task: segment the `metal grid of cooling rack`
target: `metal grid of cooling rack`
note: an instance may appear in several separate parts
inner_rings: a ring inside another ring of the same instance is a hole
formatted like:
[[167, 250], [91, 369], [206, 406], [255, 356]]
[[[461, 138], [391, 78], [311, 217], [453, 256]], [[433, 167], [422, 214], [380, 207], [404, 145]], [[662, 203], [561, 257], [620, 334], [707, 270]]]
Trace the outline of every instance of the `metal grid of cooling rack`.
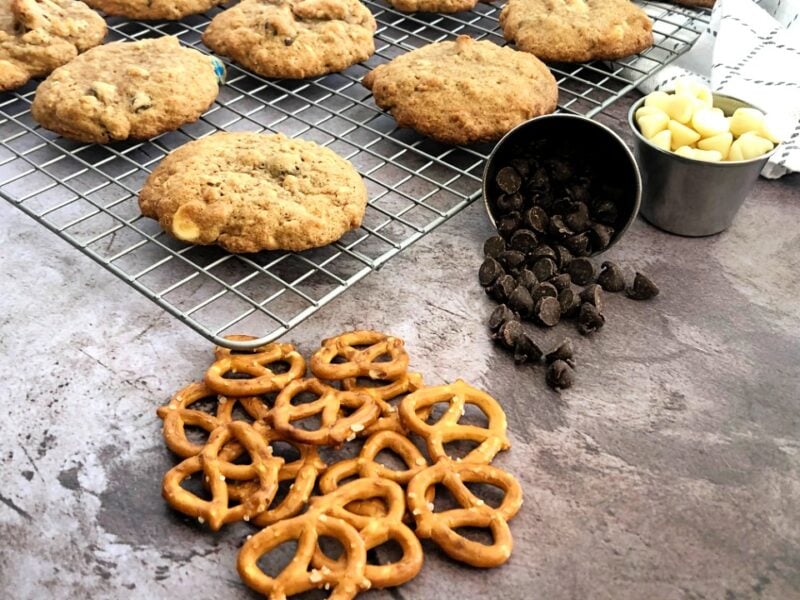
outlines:
[[[483, 166], [491, 146], [465, 148], [441, 146], [407, 129], [398, 129], [391, 118], [375, 106], [360, 80], [368, 70], [398, 55], [428, 43], [463, 34], [504, 44], [498, 25], [499, 5], [479, 4], [473, 12], [450, 15], [397, 13], [382, 3], [367, 1], [378, 22], [375, 57], [342, 73], [304, 81], [266, 80], [228, 64], [228, 80], [214, 106], [198, 122], [144, 143], [121, 143], [108, 146], [88, 145], [68, 141], [38, 127], [29, 113], [35, 85], [0, 96], [0, 195], [214, 343], [244, 349], [275, 340], [382, 264], [479, 198]], [[157, 223], [140, 215], [136, 196], [149, 173], [170, 150], [218, 130], [280, 132], [324, 144], [354, 163], [366, 180], [370, 199], [362, 227], [327, 247], [301, 253], [269, 252], [235, 256], [215, 247], [186, 246], [163, 233]], [[657, 45], [640, 55], [617, 63], [550, 65], [560, 85], [559, 111], [593, 116], [621, 98], [637, 84], [687, 50], [707, 24], [708, 14], [657, 2], [641, 2], [653, 19]], [[216, 10], [175, 23], [140, 23], [114, 18], [109, 20], [110, 39], [133, 39], [176, 34], [184, 44], [206, 51], [199, 38]], [[250, 343], [229, 343], [223, 336], [233, 332], [256, 332], [260, 338]]]

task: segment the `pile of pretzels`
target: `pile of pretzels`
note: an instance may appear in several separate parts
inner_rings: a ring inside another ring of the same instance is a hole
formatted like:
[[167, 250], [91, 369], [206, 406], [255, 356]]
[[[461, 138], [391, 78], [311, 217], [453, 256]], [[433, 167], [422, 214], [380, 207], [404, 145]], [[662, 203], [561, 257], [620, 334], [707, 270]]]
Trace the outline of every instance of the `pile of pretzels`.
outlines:
[[[408, 372], [409, 359], [401, 339], [372, 331], [352, 331], [324, 341], [309, 362], [314, 378], [306, 378], [306, 361], [290, 344], [274, 343], [241, 354], [218, 346], [204, 382], [193, 383], [176, 393], [169, 404], [158, 409], [167, 446], [183, 460], [164, 475], [162, 495], [172, 507], [217, 531], [225, 524], [243, 520], [261, 529], [246, 540], [238, 555], [238, 573], [248, 586], [272, 600], [277, 600], [318, 588], [331, 590], [330, 599], [348, 599], [369, 588], [398, 586], [415, 577], [422, 567], [423, 553], [419, 538], [431, 538], [448, 556], [476, 567], [495, 567], [508, 560], [513, 544], [508, 522], [522, 506], [522, 490], [515, 477], [489, 464], [500, 450], [509, 449], [505, 414], [495, 399], [460, 380], [448, 385], [424, 387], [421, 375]], [[289, 540], [298, 542], [294, 559], [275, 577], [268, 576], [258, 565], [260, 558]], [[362, 444], [358, 456], [327, 465], [319, 454], [320, 447], [340, 448], [349, 443]], [[398, 543], [403, 557], [389, 564], [371, 564], [367, 552], [390, 541]], [[498, 507], [491, 506], [468, 489], [470, 483], [494, 485], [505, 494]], [[434, 502], [437, 484], [447, 487], [460, 507], [437, 512]], [[464, 527], [489, 529], [493, 539], [491, 546], [466, 538], [456, 530]], [[449, 457], [445, 445], [463, 439], [478, 445], [462, 458]], [[487, 417], [485, 427], [460, 423], [469, 404], [478, 408]], [[405, 464], [406, 470], [394, 470], [376, 460], [382, 450], [394, 451]], [[300, 454], [290, 463], [272, 453], [274, 442], [290, 443]], [[318, 542], [322, 536], [338, 539], [344, 551], [336, 558], [326, 555]], [[200, 477], [208, 494], [200, 496], [183, 486], [191, 476]], [[193, 443], [187, 436], [187, 426], [208, 431], [206, 444]], [[191, 406], [208, 397], [217, 399], [215, 414]], [[447, 405], [441, 417], [431, 424], [435, 404]], [[285, 497], [276, 498], [280, 482], [291, 482]], [[309, 428], [300, 421], [317, 416], [319, 428]], [[423, 441], [428, 458], [413, 441]], [[231, 336], [237, 340], [253, 339], [246, 336]]]

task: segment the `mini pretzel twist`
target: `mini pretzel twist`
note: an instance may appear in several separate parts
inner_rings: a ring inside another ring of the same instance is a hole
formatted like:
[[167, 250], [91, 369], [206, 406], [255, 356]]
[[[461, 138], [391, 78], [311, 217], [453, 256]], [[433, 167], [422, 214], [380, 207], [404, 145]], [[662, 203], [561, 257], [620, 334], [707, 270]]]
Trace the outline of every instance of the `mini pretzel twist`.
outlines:
[[[407, 493], [408, 503], [417, 525], [416, 534], [422, 538], [432, 538], [450, 557], [476, 567], [495, 567], [507, 561], [511, 553], [513, 541], [507, 521], [514, 517], [522, 505], [522, 490], [517, 480], [510, 474], [489, 465], [457, 463], [444, 459], [415, 476], [409, 484]], [[462, 508], [435, 513], [425, 498], [429, 490], [438, 484], [443, 484], [449, 489]], [[499, 508], [493, 508], [477, 497], [466, 487], [465, 482], [484, 483], [498, 487], [506, 493]], [[467, 539], [454, 530], [461, 527], [490, 528], [494, 542], [491, 546]]]
[[[359, 432], [363, 431], [377, 419], [380, 411], [372, 395], [361, 393], [340, 391], [328, 386], [315, 378], [292, 382], [278, 395], [271, 413], [271, 418], [274, 428], [291, 439], [305, 444], [337, 446], [356, 437]], [[315, 415], [320, 415], [320, 429], [311, 431], [296, 427], [292, 423]], [[309, 392], [318, 397], [315, 401], [293, 406], [292, 401], [298, 394]], [[343, 416], [340, 411], [345, 408], [354, 411], [348, 416]]]
[[[350, 378], [367, 377], [377, 380], [394, 380], [400, 378], [407, 371], [409, 360], [402, 340], [374, 331], [353, 331], [323, 341], [322, 346], [311, 358], [311, 370], [317, 378], [331, 380], [342, 380]], [[387, 356], [391, 359], [387, 362], [376, 361], [382, 356]], [[336, 358], [346, 359], [344, 363], [333, 363]]]
[[[250, 519], [252, 523], [260, 527], [265, 527], [281, 520], [293, 517], [302, 511], [312, 494], [319, 473], [324, 471], [327, 467], [314, 446], [298, 443], [287, 439], [276, 431], [257, 423], [256, 428], [262, 435], [268, 444], [278, 441], [282, 441], [290, 444], [299, 451], [300, 456], [297, 460], [284, 464], [280, 469], [278, 478], [279, 482], [292, 481], [288, 494], [276, 505]], [[252, 495], [258, 488], [258, 481], [233, 482], [229, 478], [228, 483], [229, 499], [241, 501]]]
[[[219, 427], [213, 431], [208, 442], [199, 455], [186, 459], [166, 473], [162, 485], [162, 494], [167, 502], [175, 509], [202, 522], [207, 522], [212, 530], [217, 531], [225, 524], [240, 520], [247, 520], [267, 510], [278, 488], [278, 476], [283, 460], [272, 456], [272, 450], [253, 426], [241, 421], [236, 421]], [[237, 506], [229, 507], [229, 496], [219, 452], [232, 438], [240, 443], [251, 457], [253, 471], [258, 480], [258, 486]], [[192, 475], [202, 471], [213, 498], [207, 501], [181, 487], [181, 483]]]
[[[378, 478], [362, 478], [346, 484], [329, 494], [312, 499], [311, 510], [324, 511], [319, 519], [324, 520], [328, 516], [342, 520], [359, 530], [367, 551], [391, 540], [396, 541], [402, 549], [403, 555], [399, 561], [386, 565], [365, 565], [365, 576], [373, 586], [381, 588], [400, 585], [418, 575], [423, 563], [423, 556], [421, 544], [413, 531], [401, 522], [406, 510], [405, 500], [402, 488], [390, 480]], [[386, 513], [380, 517], [368, 517], [352, 513], [347, 507], [355, 503], [361, 503], [378, 499], [386, 508]], [[314, 565], [323, 570], [327, 568], [335, 574], [341, 572], [345, 566], [344, 561], [331, 559], [318, 547], [314, 554]]]
[[[478, 442], [478, 446], [461, 460], [488, 465], [497, 453], [510, 447], [506, 434], [507, 425], [505, 414], [497, 401], [487, 394], [469, 385], [460, 379], [452, 384], [421, 389], [405, 397], [401, 402], [399, 411], [403, 426], [424, 438], [429, 454], [434, 461], [444, 458], [451, 458], [446, 454], [445, 443], [457, 440], [467, 440]], [[488, 418], [487, 428], [470, 425], [462, 425], [457, 423], [465, 413], [465, 404], [475, 404]], [[434, 424], [429, 424], [419, 416], [420, 411], [430, 409], [438, 402], [449, 402], [449, 407], [442, 417]]]
[[[233, 397], [256, 396], [281, 390], [290, 382], [300, 378], [305, 374], [306, 366], [305, 361], [291, 344], [274, 343], [259, 349], [263, 351], [250, 355], [219, 352], [222, 356], [206, 371], [205, 380], [209, 387], [221, 394]], [[289, 362], [289, 369], [287, 373], [276, 374], [267, 366], [277, 362]], [[250, 379], [234, 379], [224, 377], [228, 373], [249, 375]]]
[[[348, 391], [368, 393], [374, 396], [381, 411], [381, 417], [365, 431], [364, 435], [368, 436], [383, 431], [392, 431], [405, 434], [406, 430], [401, 423], [397, 407], [393, 402], [407, 394], [421, 389], [424, 385], [422, 376], [417, 373], [407, 373], [395, 380], [376, 387], [360, 385], [358, 378], [349, 378], [342, 381], [342, 388]], [[425, 413], [424, 418], [429, 414]]]

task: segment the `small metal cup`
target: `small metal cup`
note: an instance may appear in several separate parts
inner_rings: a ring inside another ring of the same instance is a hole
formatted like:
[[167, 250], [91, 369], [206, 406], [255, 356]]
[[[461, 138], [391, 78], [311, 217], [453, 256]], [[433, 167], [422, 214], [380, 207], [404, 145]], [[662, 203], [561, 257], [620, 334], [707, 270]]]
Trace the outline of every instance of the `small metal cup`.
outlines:
[[582, 116], [563, 114], [552, 114], [534, 118], [520, 124], [506, 134], [497, 144], [487, 159], [483, 177], [483, 194], [485, 206], [492, 225], [496, 228], [496, 221], [492, 206], [494, 183], [497, 172], [515, 157], [516, 150], [537, 140], [553, 138], [568, 140], [585, 145], [597, 157], [598, 163], [603, 170], [614, 174], [614, 178], [622, 189], [622, 201], [617, 207], [625, 221], [623, 226], [614, 232], [609, 245], [605, 249], [593, 252], [593, 256], [606, 251], [618, 242], [636, 218], [640, 205], [642, 190], [642, 180], [634, 157], [627, 145], [615, 132], [601, 123]]
[[[628, 117], [629, 124], [634, 134], [634, 152], [641, 171], [643, 186], [641, 213], [645, 219], [660, 229], [679, 235], [696, 237], [717, 234], [727, 229], [757, 181], [760, 172], [775, 149], [769, 153], [746, 161], [726, 162], [708, 162], [683, 157], [656, 147], [644, 138], [635, 122], [635, 111], [643, 105], [645, 97], [632, 104]], [[713, 104], [729, 116], [739, 107], [757, 108], [736, 98], [714, 93]]]

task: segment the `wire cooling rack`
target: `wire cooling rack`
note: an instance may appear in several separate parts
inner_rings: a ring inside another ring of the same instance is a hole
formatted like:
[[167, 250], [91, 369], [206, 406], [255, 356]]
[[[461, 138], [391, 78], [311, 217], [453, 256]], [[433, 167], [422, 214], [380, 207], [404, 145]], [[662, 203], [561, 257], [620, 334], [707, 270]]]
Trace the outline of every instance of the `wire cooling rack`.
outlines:
[[[479, 197], [483, 165], [491, 146], [450, 147], [437, 144], [407, 129], [398, 129], [392, 118], [376, 107], [360, 80], [368, 70], [412, 49], [461, 34], [505, 44], [498, 26], [500, 6], [480, 3], [474, 11], [453, 15], [397, 13], [383, 3], [366, 1], [378, 21], [375, 57], [342, 73], [304, 81], [266, 80], [228, 64], [228, 80], [214, 106], [198, 122], [144, 143], [122, 143], [106, 146], [78, 144], [61, 138], [37, 126], [28, 111], [36, 89], [34, 85], [0, 96], [0, 195], [214, 343], [244, 349], [276, 339]], [[170, 150], [218, 130], [281, 132], [322, 143], [353, 162], [367, 181], [370, 200], [362, 227], [327, 247], [301, 253], [269, 252], [234, 256], [216, 247], [187, 246], [165, 235], [157, 223], [140, 215], [136, 197], [149, 173]], [[658, 2], [641, 2], [653, 19], [657, 45], [640, 55], [612, 64], [550, 65], [560, 86], [559, 111], [593, 116], [621, 98], [637, 84], [687, 50], [707, 24], [708, 14]], [[145, 23], [109, 18], [110, 40], [131, 40], [176, 34], [184, 44], [206, 51], [200, 35], [219, 9], [175, 23]], [[261, 336], [253, 343], [232, 343], [223, 338], [231, 332], [251, 332]]]

